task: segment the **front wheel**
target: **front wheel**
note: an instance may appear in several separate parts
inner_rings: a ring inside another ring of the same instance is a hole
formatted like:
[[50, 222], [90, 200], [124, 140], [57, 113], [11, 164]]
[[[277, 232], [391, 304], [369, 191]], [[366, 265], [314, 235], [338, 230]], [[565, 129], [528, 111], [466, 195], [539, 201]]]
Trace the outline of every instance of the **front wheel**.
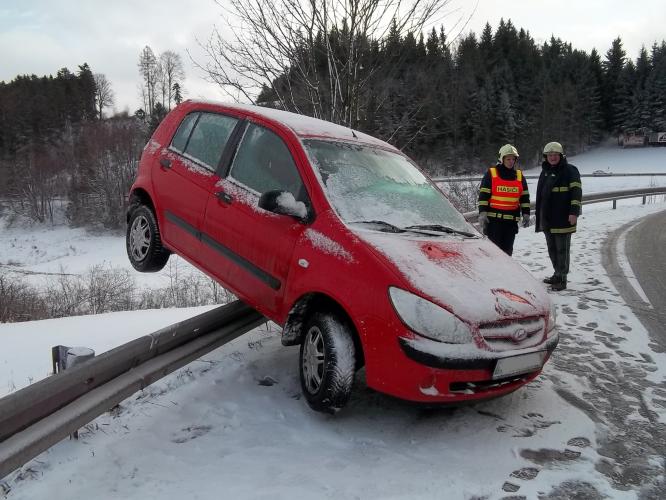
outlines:
[[163, 247], [157, 221], [152, 209], [144, 205], [139, 205], [131, 211], [128, 223], [126, 237], [126, 249], [131, 264], [137, 271], [144, 272], [155, 272], [160, 270], [165, 266], [170, 254], [168, 250]]
[[301, 387], [309, 406], [316, 411], [334, 413], [346, 405], [350, 397], [354, 381], [356, 353], [351, 326], [334, 314], [330, 313], [315, 313], [307, 323], [304, 337], [301, 345], [299, 360]]

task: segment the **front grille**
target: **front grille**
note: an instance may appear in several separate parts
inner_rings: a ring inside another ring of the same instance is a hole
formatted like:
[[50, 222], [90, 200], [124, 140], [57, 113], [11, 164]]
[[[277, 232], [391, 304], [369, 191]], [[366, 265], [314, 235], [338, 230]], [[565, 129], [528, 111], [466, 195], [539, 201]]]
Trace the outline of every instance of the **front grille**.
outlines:
[[497, 351], [503, 351], [528, 348], [540, 344], [544, 338], [545, 320], [541, 317], [534, 317], [532, 318], [497, 321], [480, 325], [479, 331], [485, 341], [492, 350]]

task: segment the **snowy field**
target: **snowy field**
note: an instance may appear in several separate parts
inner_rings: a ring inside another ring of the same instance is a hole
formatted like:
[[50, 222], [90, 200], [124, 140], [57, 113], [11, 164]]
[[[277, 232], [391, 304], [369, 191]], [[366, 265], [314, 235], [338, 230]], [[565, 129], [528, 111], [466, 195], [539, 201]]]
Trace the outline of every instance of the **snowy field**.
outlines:
[[[350, 404], [335, 417], [313, 413], [301, 397], [297, 369], [298, 347], [282, 347], [277, 326], [266, 324], [167, 377], [124, 402], [117, 411], [102, 416], [82, 430], [80, 441], [63, 441], [0, 482], [0, 493], [11, 499], [71, 498], [178, 499], [184, 498], [265, 499], [603, 499], [657, 499], [665, 489], [664, 460], [650, 446], [650, 437], [666, 431], [666, 354], [657, 352], [646, 331], [619, 295], [601, 265], [601, 246], [606, 236], [619, 227], [666, 208], [663, 199], [645, 206], [623, 202], [617, 211], [601, 205], [585, 209], [573, 238], [569, 290], [550, 294], [558, 309], [561, 343], [540, 377], [508, 397], [460, 408], [424, 408], [382, 396], [365, 387], [361, 371]], [[127, 312], [0, 325], [0, 397], [48, 375], [50, 368], [50, 347], [55, 344], [84, 345], [101, 352], [209, 308]], [[122, 235], [90, 235], [79, 229], [3, 228], [0, 240], [0, 266], [35, 280], [35, 286], [50, 273], [80, 273], [103, 260], [113, 267], [129, 269]], [[518, 233], [514, 257], [537, 278], [552, 274], [543, 236], [530, 229]], [[158, 286], [170, 277], [164, 271], [155, 275], [136, 275], [137, 286]], [[590, 192], [601, 179], [587, 179], [583, 189]], [[196, 272], [180, 260], [180, 272]], [[660, 161], [666, 160], [666, 149], [661, 149]]]

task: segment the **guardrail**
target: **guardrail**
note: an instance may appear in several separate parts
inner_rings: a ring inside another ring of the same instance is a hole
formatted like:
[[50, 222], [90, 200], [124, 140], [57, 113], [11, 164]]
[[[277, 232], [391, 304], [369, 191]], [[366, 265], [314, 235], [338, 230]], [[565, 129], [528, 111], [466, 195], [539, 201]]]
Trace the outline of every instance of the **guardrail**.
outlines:
[[[650, 188], [641, 188], [588, 194], [583, 196], [582, 201], [583, 204], [590, 204], [606, 202], [613, 202], [613, 209], [616, 209], [617, 201], [621, 199], [625, 199], [643, 197], [642, 203], [645, 204], [648, 196], [666, 195], [666, 187], [654, 187]], [[470, 222], [476, 222], [478, 218], [478, 211], [471, 211], [463, 214], [466, 219]], [[530, 206], [532, 210], [536, 207], [533, 201]]]
[[0, 399], [0, 479], [133, 394], [181, 367], [267, 321], [261, 314], [240, 301], [236, 301], [167, 327], [118, 347], [69, 370], [61, 372]]
[[[643, 177], [662, 176], [666, 176], [666, 172], [646, 173], [612, 173], [607, 173], [580, 174], [581, 178], [592, 177], [598, 178], [607, 177]], [[470, 182], [480, 182], [484, 175], [477, 175], [475, 176], [449, 176], [432, 178], [433, 181], [437, 183], [447, 183]], [[539, 179], [539, 174], [529, 174], [524, 176], [527, 180]]]

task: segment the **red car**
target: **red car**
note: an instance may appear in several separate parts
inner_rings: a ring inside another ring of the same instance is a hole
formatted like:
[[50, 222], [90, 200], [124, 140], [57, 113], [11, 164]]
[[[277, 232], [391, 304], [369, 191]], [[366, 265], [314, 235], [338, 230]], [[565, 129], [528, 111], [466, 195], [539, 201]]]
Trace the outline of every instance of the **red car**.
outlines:
[[554, 312], [544, 287], [518, 264], [477, 232], [409, 158], [391, 145], [360, 132], [320, 120], [268, 108], [187, 100], [168, 114], [144, 149], [136, 181], [131, 189], [126, 246], [131, 264], [141, 272], [157, 271], [164, 266], [171, 252], [177, 253], [283, 328], [282, 344], [300, 344], [299, 369], [303, 393], [313, 410], [335, 412], [349, 400], [356, 371], [364, 366], [367, 385], [380, 392], [415, 402], [443, 403], [479, 400], [510, 393], [536, 377], [558, 342]]

